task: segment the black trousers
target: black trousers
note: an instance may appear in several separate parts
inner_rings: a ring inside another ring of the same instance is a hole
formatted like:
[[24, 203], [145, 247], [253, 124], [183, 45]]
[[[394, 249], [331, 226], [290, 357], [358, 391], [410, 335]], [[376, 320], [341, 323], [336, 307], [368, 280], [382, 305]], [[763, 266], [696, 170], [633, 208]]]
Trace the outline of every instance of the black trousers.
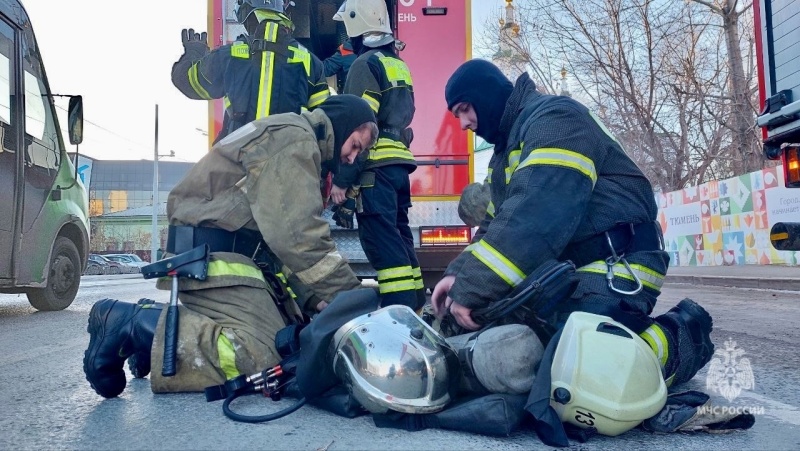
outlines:
[[[421, 308], [425, 301], [424, 289], [419, 264], [415, 253], [412, 234], [409, 226], [408, 211], [411, 205], [410, 183], [407, 168], [398, 165], [367, 169], [375, 174], [374, 181], [366, 186], [362, 183], [360, 192], [362, 208], [357, 214], [359, 235], [362, 247], [370, 263], [377, 272], [382, 306], [397, 304], [406, 305], [415, 310]], [[362, 181], [371, 178], [362, 176]]]

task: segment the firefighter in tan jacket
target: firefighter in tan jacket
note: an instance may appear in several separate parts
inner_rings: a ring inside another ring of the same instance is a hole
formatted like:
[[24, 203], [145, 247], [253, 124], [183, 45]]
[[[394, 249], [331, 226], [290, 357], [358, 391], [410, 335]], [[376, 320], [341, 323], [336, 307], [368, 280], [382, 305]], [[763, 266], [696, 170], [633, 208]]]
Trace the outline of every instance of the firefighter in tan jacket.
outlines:
[[[217, 143], [170, 193], [168, 201], [170, 224], [170, 252], [181, 253], [196, 245], [209, 244], [212, 252], [206, 281], [181, 279], [177, 375], [162, 377], [165, 315], [158, 304], [144, 303], [132, 304], [110, 299], [96, 302], [89, 315], [90, 342], [84, 358], [84, 372], [93, 389], [106, 398], [116, 397], [125, 389], [124, 361], [132, 356], [153, 362], [151, 385], [153, 392], [199, 391], [241, 374], [251, 374], [278, 363], [280, 359], [274, 344], [275, 333], [291, 320], [297, 309], [280, 311], [275, 302], [276, 293], [268, 279], [271, 272], [260, 270], [273, 254], [285, 265], [283, 269], [304, 284], [313, 293], [301, 307], [306, 313], [322, 310], [338, 292], [358, 288], [360, 282], [336, 249], [327, 223], [322, 217], [323, 203], [318, 186], [323, 161], [352, 162], [360, 152], [373, 147], [378, 135], [375, 116], [365, 101], [355, 96], [341, 95], [330, 98], [312, 112], [277, 114], [247, 124]], [[151, 367], [140, 362], [134, 375], [142, 378]], [[190, 245], [177, 249], [175, 243], [188, 241]]]

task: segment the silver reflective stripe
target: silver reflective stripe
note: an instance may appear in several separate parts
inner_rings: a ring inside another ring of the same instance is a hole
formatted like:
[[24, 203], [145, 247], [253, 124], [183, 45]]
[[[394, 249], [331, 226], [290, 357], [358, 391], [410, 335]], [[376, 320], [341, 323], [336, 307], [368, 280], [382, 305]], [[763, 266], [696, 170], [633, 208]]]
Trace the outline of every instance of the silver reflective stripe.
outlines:
[[[642, 265], [629, 263], [632, 270], [641, 281], [644, 286], [654, 290], [660, 291], [664, 281], [664, 276], [653, 270]], [[604, 274], [608, 273], [608, 267], [605, 261], [600, 260], [588, 264], [577, 269], [577, 271]], [[627, 268], [620, 261], [613, 266], [613, 273], [615, 277], [619, 277], [632, 282], [635, 282], [634, 278], [629, 272]]]
[[469, 247], [473, 247], [472, 254], [512, 287], [515, 287], [525, 279], [525, 274], [515, 265], [498, 251], [483, 240], [482, 240]]

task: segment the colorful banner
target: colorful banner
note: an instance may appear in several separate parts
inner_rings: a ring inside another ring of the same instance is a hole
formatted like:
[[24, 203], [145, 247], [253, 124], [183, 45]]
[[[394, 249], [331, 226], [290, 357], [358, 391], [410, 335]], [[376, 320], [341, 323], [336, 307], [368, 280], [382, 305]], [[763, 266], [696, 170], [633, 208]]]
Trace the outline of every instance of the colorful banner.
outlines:
[[670, 254], [672, 266], [700, 266], [762, 264], [798, 265], [800, 252], [774, 250], [769, 239], [770, 228], [777, 222], [800, 222], [800, 189], [788, 189], [784, 187], [782, 165], [720, 181], [713, 181], [701, 185], [667, 193], [656, 193], [656, 200], [659, 207], [659, 220], [664, 234], [666, 249]]

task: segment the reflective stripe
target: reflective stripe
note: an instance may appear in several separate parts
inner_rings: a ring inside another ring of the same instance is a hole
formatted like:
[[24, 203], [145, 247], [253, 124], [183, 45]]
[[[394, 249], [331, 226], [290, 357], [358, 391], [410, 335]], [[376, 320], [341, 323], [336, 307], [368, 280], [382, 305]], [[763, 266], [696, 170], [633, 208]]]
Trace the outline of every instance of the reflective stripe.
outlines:
[[[630, 264], [630, 267], [645, 287], [658, 291], [660, 290], [664, 282], [664, 276], [656, 271], [639, 264]], [[602, 274], [606, 274], [608, 270], [607, 264], [604, 261], [600, 260], [588, 264], [576, 270], [580, 272], [588, 272]], [[632, 282], [635, 282], [634, 278], [629, 272], [622, 262], [619, 262], [613, 266], [613, 273], [615, 277], [619, 277]]]
[[[262, 54], [261, 68], [256, 115], [255, 119], [259, 119], [268, 116], [270, 112], [272, 92], [272, 84], [274, 76], [273, 72], [275, 57], [275, 53], [270, 51], [263, 51]], [[265, 31], [264, 39], [270, 42], [275, 42], [278, 30], [278, 24], [272, 22], [268, 22]]]
[[288, 63], [302, 63], [304, 67], [307, 77], [311, 77], [311, 57], [310, 53], [306, 50], [298, 47], [289, 46], [288, 49], [292, 52], [292, 56], [287, 59]]
[[380, 102], [365, 92], [361, 97], [367, 102], [374, 113], [378, 112], [380, 108]]
[[397, 58], [391, 57], [384, 57], [379, 52], [379, 60], [385, 70], [388, 81], [394, 86], [398, 86], [402, 83], [408, 86], [413, 86], [413, 83], [409, 69], [405, 62]]
[[523, 141], [518, 148], [513, 150], [509, 152], [508, 159], [508, 167], [505, 168], [506, 184], [509, 184], [512, 175], [519, 165], [521, 156], [521, 150], [524, 145]]
[[378, 281], [390, 279], [401, 278], [413, 278], [414, 274], [410, 265], [398, 267], [389, 268], [377, 271]]
[[592, 182], [592, 187], [596, 183], [597, 177], [594, 162], [589, 158], [579, 153], [565, 149], [553, 148], [541, 148], [533, 150], [530, 154], [519, 166], [517, 170], [534, 165], [544, 165], [565, 167], [576, 170], [589, 178]]
[[375, 147], [369, 150], [369, 160], [401, 159], [404, 160], [414, 161], [413, 155], [401, 142], [386, 138], [379, 138]]
[[224, 96], [223, 99], [224, 108], [226, 109], [230, 107], [231, 106], [231, 102], [229, 98], [230, 97]]
[[208, 277], [229, 276], [247, 277], [257, 279], [263, 282], [265, 282], [264, 276], [258, 268], [242, 263], [231, 263], [220, 260], [214, 260], [209, 263], [208, 270]]
[[415, 284], [413, 280], [397, 280], [399, 281], [387, 282], [379, 282], [379, 290], [380, 294], [394, 293], [395, 292], [416, 290]]
[[415, 285], [415, 289], [423, 289], [424, 285], [422, 277], [421, 268], [419, 267], [413, 267], [412, 269]]
[[231, 56], [235, 58], [249, 59], [250, 53], [250, 49], [248, 43], [238, 42], [231, 45]]
[[330, 95], [329, 91], [325, 90], [326, 91], [321, 91], [313, 94], [309, 97], [308, 106], [309, 108], [313, 108], [317, 106], [326, 100]]
[[659, 325], [654, 323], [643, 332], [638, 335], [645, 340], [657, 356], [663, 369], [665, 367], [669, 357], [669, 344], [663, 331]]
[[487, 207], [486, 213], [491, 217], [494, 218], [495, 216], [495, 207], [492, 201], [490, 201]]
[[226, 377], [226, 381], [241, 375], [236, 366], [236, 360], [234, 347], [228, 338], [221, 332], [217, 340], [217, 344], [219, 359], [219, 365]]
[[498, 251], [483, 240], [469, 246], [473, 247], [472, 254], [511, 286], [515, 287], [525, 279], [526, 275], [515, 265]]
[[189, 82], [194, 91], [201, 97], [206, 100], [210, 100], [211, 98], [210, 94], [204, 89], [199, 80], [199, 62], [192, 65], [188, 71], [188, 76]]
[[279, 272], [275, 274], [279, 279], [286, 289], [292, 299], [296, 300], [297, 298], [296, 294], [294, 292], [290, 286], [289, 287], [288, 281], [284, 274], [281, 272]]

